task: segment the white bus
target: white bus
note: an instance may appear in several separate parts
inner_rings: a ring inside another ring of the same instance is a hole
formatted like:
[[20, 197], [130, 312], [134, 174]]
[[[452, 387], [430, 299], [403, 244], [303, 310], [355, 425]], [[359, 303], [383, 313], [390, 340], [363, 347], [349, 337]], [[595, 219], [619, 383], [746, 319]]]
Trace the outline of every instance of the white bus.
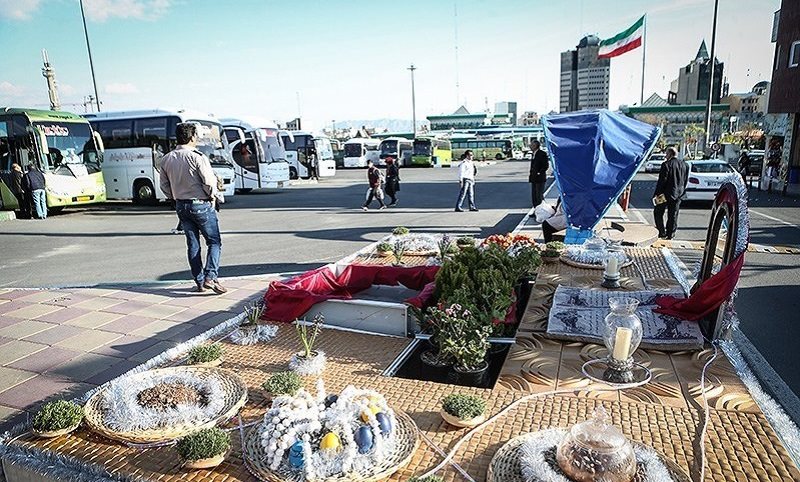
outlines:
[[199, 138], [197, 149], [209, 157], [214, 172], [223, 180], [225, 196], [233, 196], [235, 191], [233, 166], [220, 122], [212, 115], [183, 110], [155, 110], [103, 112], [84, 115], [100, 135], [106, 147], [102, 170], [107, 190], [107, 199], [129, 199], [140, 204], [148, 204], [167, 199], [160, 187], [159, 167], [162, 157], [177, 145], [175, 131], [177, 123], [190, 122], [197, 124]]
[[280, 131], [274, 122], [263, 119], [247, 117], [248, 118], [226, 118], [221, 120], [227, 140], [231, 149], [235, 172], [235, 186], [237, 191], [247, 192], [253, 189], [274, 189], [288, 186], [290, 177], [289, 165], [286, 159], [286, 153], [280, 137]]
[[397, 161], [399, 166], [409, 166], [412, 164], [413, 146], [413, 140], [399, 137], [388, 137], [390, 138], [383, 139], [380, 144], [380, 165], [385, 165], [385, 159], [387, 156], [391, 156]]
[[286, 158], [289, 164], [290, 176], [293, 179], [310, 177], [309, 164], [312, 155], [316, 154], [318, 162], [317, 173], [319, 177], [333, 177], [336, 172], [336, 166], [330, 141], [327, 137], [313, 135], [303, 131], [287, 131], [282, 133], [282, 138], [286, 151]]
[[367, 161], [373, 161], [376, 165], [379, 161], [380, 147], [380, 140], [367, 138], [354, 138], [344, 142], [344, 157], [343, 164], [345, 168], [367, 167]]

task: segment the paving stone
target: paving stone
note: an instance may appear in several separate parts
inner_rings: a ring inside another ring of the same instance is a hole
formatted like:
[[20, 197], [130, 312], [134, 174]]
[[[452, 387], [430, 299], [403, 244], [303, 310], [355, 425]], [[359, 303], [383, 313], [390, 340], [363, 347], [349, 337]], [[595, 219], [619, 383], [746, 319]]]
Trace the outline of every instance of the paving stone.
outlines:
[[2, 345], [11, 341], [13, 341], [13, 339], [9, 338], [0, 337], [0, 345]]
[[145, 337], [156, 337], [160, 339], [166, 339], [177, 334], [182, 331], [188, 328], [190, 324], [174, 322], [164, 320], [157, 320], [129, 333], [133, 335]]
[[156, 344], [159, 340], [155, 338], [149, 338], [132, 335], [126, 335], [90, 351], [94, 353], [122, 358], [128, 358]]
[[61, 309], [39, 316], [37, 320], [53, 323], [57, 323], [61, 324], [85, 314], [90, 313], [90, 311], [72, 307], [62, 307]]
[[18, 310], [25, 307], [33, 306], [33, 304], [14, 300], [8, 301], [7, 299], [4, 303], [0, 303], [0, 315], [4, 315], [9, 312], [13, 311]]
[[156, 293], [149, 292], [145, 293], [142, 293], [133, 299], [136, 301], [152, 304], [158, 304], [172, 299], [171, 297], [166, 295], [163, 293]]
[[7, 290], [0, 294], [0, 299], [7, 300], [16, 300], [23, 297], [31, 295], [31, 290]]
[[206, 326], [200, 325], [192, 325], [187, 328], [166, 338], [168, 340], [173, 341], [178, 343], [182, 343], [191, 339], [209, 330], [210, 328]]
[[43, 303], [57, 298], [63, 295], [68, 295], [68, 292], [54, 291], [37, 291], [29, 292], [32, 293], [19, 299], [26, 302], [33, 303]]
[[118, 294], [126, 295], [126, 293], [118, 289], [112, 288], [83, 288], [80, 290], [80, 294], [92, 297], [107, 297], [116, 298]]
[[84, 353], [46, 372], [48, 376], [65, 378], [74, 381], [84, 381], [93, 376], [110, 368], [123, 360], [120, 358], [92, 353]]
[[21, 339], [26, 337], [49, 329], [58, 326], [51, 323], [31, 320], [23, 320], [18, 323], [13, 324], [0, 329], [0, 336], [15, 339]]
[[111, 342], [123, 336], [118, 333], [108, 332], [96, 330], [89, 330], [85, 332], [71, 337], [61, 341], [55, 345], [58, 346], [78, 351], [88, 352]]
[[166, 305], [184, 307], [194, 307], [203, 301], [210, 298], [215, 296], [213, 292], [209, 293], [208, 292], [204, 293], [194, 293], [171, 299], [161, 304]]
[[12, 340], [1, 347], [0, 352], [0, 365], [5, 365], [7, 364], [34, 353], [47, 348], [47, 345], [18, 340]]
[[54, 396], [68, 392], [76, 387], [75, 383], [63, 378], [39, 375], [18, 385], [12, 389], [6, 390], [0, 393], [0, 404], [9, 407], [17, 409], [22, 409], [31, 408], [42, 403], [47, 399]]
[[184, 310], [185, 308], [167, 305], [161, 304], [163, 305], [152, 305], [148, 307], [138, 311], [131, 313], [134, 315], [150, 317], [160, 319], [162, 319], [175, 314], [179, 312]]
[[101, 297], [94, 298], [72, 305], [75, 307], [84, 309], [92, 311], [104, 310], [113, 306], [121, 303], [122, 301], [118, 299], [109, 298]]
[[23, 340], [50, 345], [54, 345], [66, 339], [85, 332], [87, 330], [83, 328], [67, 325], [55, 325], [54, 327], [27, 337]]
[[196, 321], [196, 323], [205, 326], [209, 327], [213, 327], [218, 325], [238, 315], [238, 313], [227, 311], [215, 311], [208, 314], [207, 316]]
[[10, 407], [4, 405], [0, 405], [0, 430], [7, 430], [4, 426], [24, 413], [24, 412], [18, 409]]
[[4, 328], [8, 326], [21, 322], [22, 320], [18, 318], [10, 317], [0, 314], [0, 328]]
[[126, 315], [149, 307], [152, 303], [143, 302], [141, 301], [131, 300], [129, 301], [124, 301], [104, 309], [102, 311], [111, 313], [124, 314]]
[[130, 333], [156, 320], [154, 318], [131, 315], [127, 315], [101, 326], [99, 329], [107, 331], [125, 334]]
[[6, 312], [5, 316], [27, 319], [31, 320], [43, 315], [56, 311], [61, 308], [52, 305], [38, 304], [28, 304], [28, 305], [13, 311]]
[[177, 313], [166, 318], [167, 320], [181, 322], [188, 322], [186, 321], [194, 322], [208, 315], [208, 311], [199, 310], [195, 310], [190, 308], [183, 311]]
[[48, 348], [18, 360], [7, 365], [9, 367], [30, 372], [42, 373], [81, 354], [80, 352], [73, 351], [58, 347], [48, 347]]
[[[37, 374], [33, 372], [6, 367], [0, 367], [0, 387], [5, 390], [9, 389], [27, 380], [36, 376]], [[1, 400], [0, 404], [2, 404]]]
[[66, 322], [69, 325], [92, 329], [98, 328], [122, 317], [122, 315], [113, 313], [109, 313], [98, 311], [94, 311], [83, 315], [82, 315]]
[[210, 311], [217, 311], [230, 310], [237, 306], [243, 304], [239, 301], [231, 300], [219, 297], [215, 297], [197, 304], [195, 307], [197, 309], [206, 309]]
[[51, 300], [44, 302], [47, 304], [65, 307], [69, 307], [78, 303], [89, 300], [95, 297], [82, 294], [74, 293], [67, 293]]
[[175, 346], [175, 342], [167, 341], [163, 341], [163, 340], [150, 347], [140, 352], [129, 358], [129, 359], [134, 361], [145, 362], [167, 350]]
[[110, 368], [99, 373], [87, 379], [86, 382], [97, 385], [101, 385], [107, 382], [125, 374], [142, 363], [137, 361], [129, 360], [124, 360], [114, 365]]

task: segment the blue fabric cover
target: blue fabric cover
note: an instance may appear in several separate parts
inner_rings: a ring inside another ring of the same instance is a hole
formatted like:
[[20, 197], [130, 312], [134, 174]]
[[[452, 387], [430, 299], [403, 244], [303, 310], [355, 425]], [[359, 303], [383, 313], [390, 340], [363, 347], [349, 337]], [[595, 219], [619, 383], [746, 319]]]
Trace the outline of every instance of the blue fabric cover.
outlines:
[[620, 113], [607, 110], [595, 110], [545, 115], [542, 122], [548, 151], [552, 162], [556, 182], [562, 197], [563, 209], [569, 225], [580, 230], [592, 230], [635, 175], [641, 165], [648, 157], [660, 135], [660, 128], [639, 121]]

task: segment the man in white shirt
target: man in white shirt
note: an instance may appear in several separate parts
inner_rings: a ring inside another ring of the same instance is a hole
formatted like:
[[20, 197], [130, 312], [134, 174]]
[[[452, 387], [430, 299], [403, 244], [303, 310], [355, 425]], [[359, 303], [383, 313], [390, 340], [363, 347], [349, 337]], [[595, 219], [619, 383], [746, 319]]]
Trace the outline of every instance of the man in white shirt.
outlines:
[[461, 162], [459, 165], [459, 178], [460, 190], [457, 203], [455, 210], [457, 212], [463, 212], [462, 205], [466, 196], [470, 205], [469, 211], [478, 211], [475, 205], [474, 198], [474, 189], [475, 175], [477, 170], [473, 161], [473, 154], [471, 150], [467, 150], [462, 156]]

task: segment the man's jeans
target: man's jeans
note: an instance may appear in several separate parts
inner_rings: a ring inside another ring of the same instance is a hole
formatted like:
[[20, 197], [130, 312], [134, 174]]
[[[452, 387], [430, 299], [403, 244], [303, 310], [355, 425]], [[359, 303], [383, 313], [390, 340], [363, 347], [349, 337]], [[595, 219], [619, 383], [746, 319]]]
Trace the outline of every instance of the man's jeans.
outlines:
[[[217, 279], [221, 249], [222, 245], [217, 216], [212, 203], [208, 201], [199, 202], [193, 201], [176, 201], [176, 211], [187, 240], [188, 258], [193, 278], [197, 284], [201, 284], [206, 280], [211, 281]], [[204, 271], [201, 256], [200, 233], [205, 240], [208, 250], [205, 269]]]
[[476, 209], [474, 198], [474, 180], [468, 179], [463, 179], [456, 207], [457, 209], [461, 209], [465, 197], [468, 197], [468, 200], [470, 209]]
[[32, 196], [35, 209], [36, 215], [39, 219], [46, 219], [47, 213], [46, 193], [45, 189], [37, 189], [32, 191]]

